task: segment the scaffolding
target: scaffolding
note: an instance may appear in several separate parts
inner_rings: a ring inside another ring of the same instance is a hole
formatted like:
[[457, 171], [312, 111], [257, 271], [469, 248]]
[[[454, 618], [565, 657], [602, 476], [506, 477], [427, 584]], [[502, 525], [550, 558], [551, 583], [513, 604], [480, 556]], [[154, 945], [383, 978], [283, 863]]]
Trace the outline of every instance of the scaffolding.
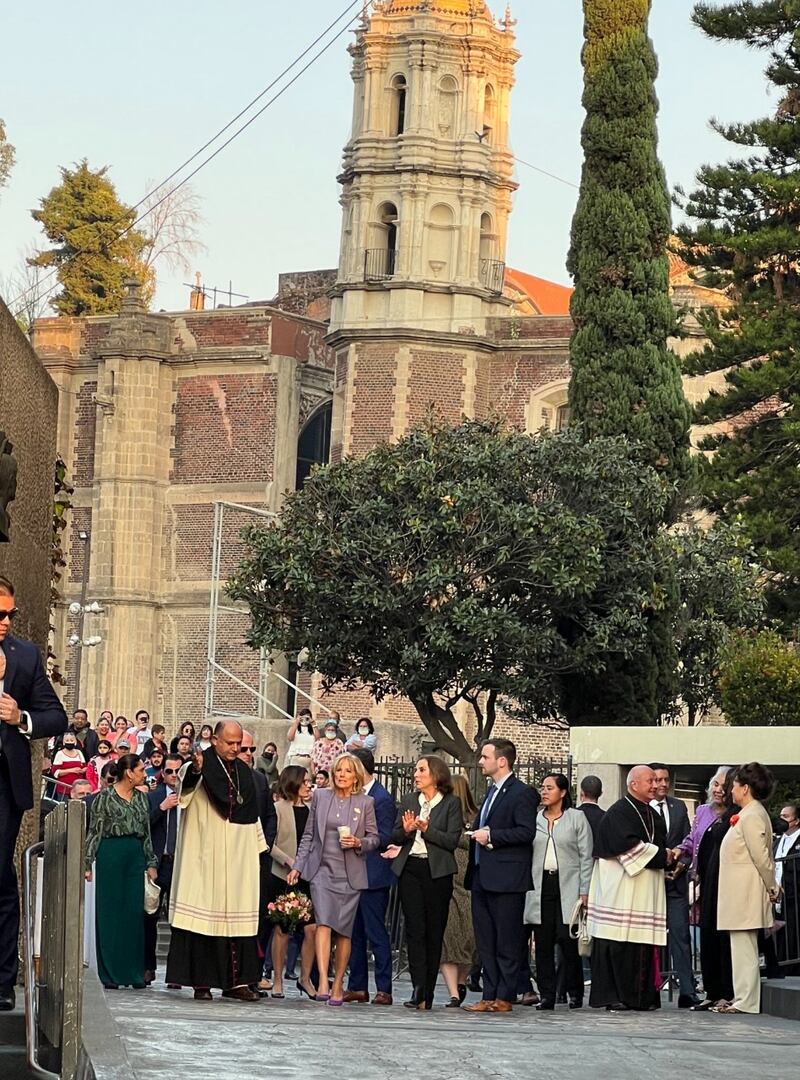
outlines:
[[[258, 655], [257, 686], [240, 677], [220, 661], [219, 648], [220, 622], [227, 620], [232, 624], [235, 648], [248, 649], [240, 630], [242, 621], [250, 618], [246, 603], [233, 603], [224, 593], [228, 566], [238, 565], [245, 552], [241, 538], [242, 521], [232, 544], [230, 517], [258, 520], [275, 520], [276, 513], [262, 508], [218, 500], [214, 505], [208, 642], [205, 693], [205, 722], [212, 724], [221, 719], [258, 720], [283, 718], [292, 721], [293, 716], [268, 696], [268, 683], [271, 678], [295, 691], [295, 701], [298, 695], [329, 714], [328, 707], [277, 671], [274, 663], [277, 657], [260, 648]], [[253, 700], [253, 711], [219, 706], [220, 685], [238, 688], [243, 698]]]

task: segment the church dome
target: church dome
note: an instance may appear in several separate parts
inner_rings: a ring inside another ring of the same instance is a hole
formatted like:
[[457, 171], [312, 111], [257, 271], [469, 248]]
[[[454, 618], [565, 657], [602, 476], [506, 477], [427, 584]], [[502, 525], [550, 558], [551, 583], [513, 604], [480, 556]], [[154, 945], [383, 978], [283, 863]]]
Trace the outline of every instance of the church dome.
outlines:
[[484, 0], [384, 0], [382, 12], [387, 15], [405, 15], [417, 12], [428, 12], [433, 14], [456, 15], [462, 15], [468, 17], [488, 18], [491, 22], [495, 22]]

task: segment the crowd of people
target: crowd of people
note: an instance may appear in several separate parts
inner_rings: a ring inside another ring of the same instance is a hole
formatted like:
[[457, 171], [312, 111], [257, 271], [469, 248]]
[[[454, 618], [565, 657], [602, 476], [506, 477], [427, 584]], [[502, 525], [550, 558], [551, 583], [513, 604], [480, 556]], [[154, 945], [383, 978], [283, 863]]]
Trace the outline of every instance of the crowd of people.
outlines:
[[[145, 986], [155, 979], [157, 920], [167, 914], [173, 930], [165, 979], [171, 988], [192, 988], [196, 1000], [211, 1000], [214, 988], [237, 1000], [286, 999], [290, 979], [300, 996], [335, 1007], [348, 1003], [393, 1004], [392, 946], [386, 922], [394, 886], [402, 909], [412, 990], [406, 1008], [430, 1011], [441, 975], [450, 1008], [502, 1014], [520, 1003], [548, 1012], [560, 1002], [579, 1010], [590, 985], [588, 1005], [616, 1011], [658, 1009], [664, 982], [675, 979], [679, 1008], [749, 1014], [760, 1009], [760, 953], [770, 974], [777, 974], [776, 937], [786, 958], [797, 956], [797, 873], [784, 874], [784, 861], [800, 843], [800, 818], [792, 803], [780, 812], [785, 831], [777, 840], [763, 803], [774, 787], [769, 771], [757, 763], [717, 770], [691, 824], [685, 802], [672, 796], [670, 769], [658, 763], [630, 770], [625, 796], [603, 812], [599, 778], [584, 776], [575, 808], [567, 776], [552, 772], [535, 791], [514, 774], [516, 747], [504, 738], [487, 741], [478, 762], [489, 788], [478, 806], [467, 778], [433, 754], [418, 758], [413, 789], [397, 803], [375, 776], [376, 737], [372, 724], [360, 719], [348, 737], [337, 714], [316, 725], [308, 710], [290, 724], [282, 769], [276, 742], [258, 748], [252, 735], [232, 721], [196, 731], [186, 723], [166, 749], [164, 731], [141, 710], [125, 733], [109, 715], [104, 718], [117, 741], [101, 762], [103, 735], [88, 729], [79, 711], [53, 751], [53, 767], [94, 749], [85, 776], [70, 779], [70, 797], [85, 797], [89, 808], [86, 869], [96, 894], [93, 910], [97, 970], [106, 987]], [[141, 917], [146, 877], [161, 889], [156, 909]], [[692, 935], [699, 935], [700, 979], [692, 955]], [[579, 951], [579, 927], [592, 946]], [[120, 933], [138, 918], [141, 931]], [[375, 993], [368, 988], [371, 956]]]

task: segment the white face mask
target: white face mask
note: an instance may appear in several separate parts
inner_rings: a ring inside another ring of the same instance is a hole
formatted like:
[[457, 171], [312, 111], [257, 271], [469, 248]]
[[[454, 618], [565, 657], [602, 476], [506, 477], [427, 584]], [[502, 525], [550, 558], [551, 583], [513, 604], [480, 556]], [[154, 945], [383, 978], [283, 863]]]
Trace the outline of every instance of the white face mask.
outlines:
[[369, 735], [369, 728], [365, 726], [358, 727], [358, 732], [361, 736], [365, 736]]
[[327, 730], [325, 733], [325, 738], [332, 740], [336, 738], [337, 734], [335, 730]]

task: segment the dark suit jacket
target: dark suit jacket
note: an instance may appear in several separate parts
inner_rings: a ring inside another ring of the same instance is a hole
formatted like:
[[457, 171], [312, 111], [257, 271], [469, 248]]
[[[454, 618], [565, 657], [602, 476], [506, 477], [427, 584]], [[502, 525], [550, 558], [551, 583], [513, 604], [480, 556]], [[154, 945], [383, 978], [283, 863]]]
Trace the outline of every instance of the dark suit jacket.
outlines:
[[[441, 802], [431, 810], [428, 827], [424, 835], [428, 853], [428, 865], [433, 879], [455, 874], [458, 870], [454, 852], [463, 831], [462, 809], [459, 800], [452, 793], [444, 796]], [[395, 819], [393, 842], [402, 846], [401, 852], [392, 862], [392, 872], [398, 877], [402, 874], [410, 855], [416, 834], [407, 835], [403, 829], [402, 818], [404, 812], [411, 810], [416, 816], [420, 813], [419, 794], [413, 791], [403, 797]]]
[[[16, 701], [20, 709], [29, 713], [31, 720], [31, 739], [56, 737], [67, 729], [67, 716], [45, 672], [40, 651], [36, 645], [8, 635], [3, 645], [6, 658], [6, 670], [4, 678], [4, 691]], [[24, 811], [33, 808], [33, 789], [31, 769], [31, 751], [29, 739], [13, 726], [0, 722], [0, 746], [9, 766], [11, 794], [18, 809]]]
[[385, 787], [376, 780], [368, 792], [375, 804], [375, 816], [381, 845], [378, 850], [369, 852], [366, 858], [368, 878], [368, 888], [372, 890], [391, 887], [395, 882], [391, 862], [381, 857], [381, 851], [385, 851], [392, 841], [397, 807], [395, 801]]
[[[277, 827], [277, 823], [275, 807], [271, 792], [266, 777], [260, 772], [253, 770], [253, 778], [255, 786], [259, 817], [265, 837], [272, 836], [272, 840], [267, 840], [269, 847], [273, 843]], [[261, 855], [262, 859], [269, 858], [268, 851]]]
[[[668, 806], [670, 822], [666, 840], [666, 847], [670, 849], [679, 847], [689, 834], [691, 830], [688, 814], [685, 803], [668, 795], [666, 801]], [[684, 870], [675, 881], [667, 880], [667, 897], [673, 897], [688, 898], [688, 873]]]
[[593, 841], [593, 845], [596, 838], [598, 828], [600, 823], [605, 815], [605, 811], [600, 808], [596, 803], [584, 803], [578, 803], [577, 808], [585, 814], [589, 823], [592, 833]]
[[[486, 892], [509, 893], [527, 892], [533, 890], [532, 871], [532, 852], [536, 829], [537, 812], [539, 801], [538, 793], [512, 774], [505, 782], [493, 800], [486, 823], [491, 833], [491, 847], [485, 846], [481, 848], [479, 868], [475, 861], [476, 843], [471, 841], [465, 887], [469, 889], [478, 886]], [[473, 830], [480, 829], [480, 810], [473, 825]]]
[[165, 812], [160, 805], [173, 789], [162, 783], [147, 793], [152, 843], [158, 863], [158, 871], [157, 884], [163, 889], [170, 889], [175, 858], [164, 858], [165, 853], [174, 857], [176, 849], [178, 816], [178, 807]]

